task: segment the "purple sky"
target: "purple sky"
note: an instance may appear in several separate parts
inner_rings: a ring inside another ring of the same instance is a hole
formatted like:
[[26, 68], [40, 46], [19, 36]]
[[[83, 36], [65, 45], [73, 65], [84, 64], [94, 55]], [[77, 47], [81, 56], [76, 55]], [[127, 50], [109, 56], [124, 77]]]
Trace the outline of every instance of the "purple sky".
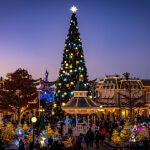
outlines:
[[49, 73], [49, 80], [51, 81], [56, 80], [59, 72], [66, 37], [68, 33], [70, 17], [71, 17], [70, 7], [74, 5], [78, 7], [77, 15], [79, 31], [81, 35], [87, 70], [88, 71], [89, 79], [102, 78], [106, 75], [119, 74], [121, 75], [125, 72], [130, 72], [133, 77], [146, 78], [150, 78], [150, 0], [0, 0], [0, 76], [6, 77], [6, 74], [13, 72], [20, 67], [28, 70], [29, 74], [36, 78], [44, 77], [45, 71], [47, 69]]

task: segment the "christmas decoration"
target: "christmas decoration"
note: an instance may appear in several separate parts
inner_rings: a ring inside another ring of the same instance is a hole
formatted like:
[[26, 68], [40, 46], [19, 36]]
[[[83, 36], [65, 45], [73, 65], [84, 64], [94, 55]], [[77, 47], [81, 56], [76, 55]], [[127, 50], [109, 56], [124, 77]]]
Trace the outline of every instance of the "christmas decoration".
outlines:
[[66, 142], [66, 146], [69, 148], [71, 148], [73, 145], [73, 138], [70, 136], [69, 136]]
[[111, 141], [114, 142], [114, 143], [119, 145], [122, 144], [121, 137], [120, 139], [119, 132], [116, 130], [114, 130], [112, 134]]
[[53, 133], [54, 133], [50, 125], [50, 123], [49, 123], [46, 129], [46, 133], [48, 137], [48, 138], [52, 137]]
[[6, 139], [4, 140], [10, 144], [12, 144], [14, 140], [16, 133], [15, 129], [12, 123], [10, 122], [9, 122], [5, 125], [7, 126], [2, 127], [2, 134], [1, 135], [3, 139]]
[[33, 139], [33, 133], [31, 131], [26, 139], [27, 144], [28, 143], [32, 143]]
[[40, 134], [40, 141], [41, 147], [43, 147], [47, 146], [48, 142], [48, 138], [46, 133], [44, 129]]
[[129, 140], [131, 136], [131, 134], [130, 125], [128, 121], [126, 121], [123, 127], [123, 128], [120, 133], [120, 137], [123, 142], [129, 141]]
[[55, 101], [57, 105], [57, 107], [55, 110], [56, 114], [60, 114], [61, 110], [61, 105], [64, 101], [65, 104], [72, 96], [73, 98], [73, 92], [77, 83], [77, 82], [79, 79], [84, 83], [86, 88], [88, 89], [88, 81], [87, 70], [85, 64], [84, 56], [82, 47], [82, 43], [80, 38], [80, 34], [78, 30], [78, 24], [76, 16], [76, 13], [77, 9], [74, 5], [71, 9], [72, 11], [72, 15], [70, 21], [70, 27], [68, 31], [67, 40], [66, 38], [65, 45], [63, 54], [63, 58], [61, 63], [61, 67], [59, 72], [59, 76], [57, 82], [56, 88]]
[[137, 126], [135, 125], [132, 127], [131, 127], [130, 131], [131, 129], [131, 136], [129, 140], [131, 142], [136, 142], [136, 138], [137, 130]]
[[139, 131], [137, 130], [136, 140], [141, 141], [147, 139], [149, 139], [149, 130], [145, 127], [144, 127]]
[[19, 137], [22, 136], [22, 127], [19, 125], [16, 130], [17, 130], [17, 134]]
[[60, 136], [59, 132], [57, 128], [54, 132], [52, 137], [53, 141], [59, 141], [61, 138], [61, 134]]

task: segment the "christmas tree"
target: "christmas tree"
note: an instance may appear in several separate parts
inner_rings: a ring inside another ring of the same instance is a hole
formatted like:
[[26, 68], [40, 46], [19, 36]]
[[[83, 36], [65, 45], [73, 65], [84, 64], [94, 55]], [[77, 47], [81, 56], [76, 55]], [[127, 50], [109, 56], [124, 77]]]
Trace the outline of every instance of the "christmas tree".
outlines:
[[116, 130], [114, 130], [112, 134], [111, 141], [115, 143], [116, 144], [122, 144], [121, 137], [120, 139], [119, 132]]
[[14, 136], [16, 135], [16, 131], [12, 123], [10, 122], [9, 122], [5, 125], [7, 126], [2, 127], [2, 138], [7, 142], [10, 144], [12, 144], [14, 140]]
[[69, 149], [70, 148], [73, 146], [73, 141], [72, 137], [68, 137], [67, 142], [66, 140], [66, 145]]
[[50, 123], [49, 123], [46, 129], [46, 133], [48, 137], [48, 138], [52, 137], [53, 133], [54, 133], [50, 125]]
[[40, 141], [41, 147], [43, 147], [47, 145], [48, 143], [48, 138], [46, 133], [45, 130], [42, 130], [41, 134], [40, 132]]
[[72, 97], [74, 93], [73, 92], [77, 83], [78, 80], [80, 79], [88, 89], [88, 82], [87, 69], [85, 65], [84, 55], [83, 53], [82, 44], [79, 31], [78, 28], [78, 24], [76, 16], [76, 11], [77, 9], [74, 5], [71, 9], [72, 11], [72, 15], [70, 21], [70, 27], [68, 31], [68, 34], [65, 43], [65, 45], [63, 54], [63, 58], [61, 64], [61, 68], [60, 68], [58, 80], [57, 80], [55, 100], [57, 105], [58, 112], [61, 107], [62, 103], [66, 103]]
[[120, 133], [120, 136], [123, 142], [129, 141], [130, 137], [131, 137], [131, 133], [129, 121], [126, 121], [123, 127], [123, 128]]
[[61, 135], [59, 133], [58, 129], [56, 128], [54, 132], [52, 137], [53, 141], [59, 141], [61, 139]]

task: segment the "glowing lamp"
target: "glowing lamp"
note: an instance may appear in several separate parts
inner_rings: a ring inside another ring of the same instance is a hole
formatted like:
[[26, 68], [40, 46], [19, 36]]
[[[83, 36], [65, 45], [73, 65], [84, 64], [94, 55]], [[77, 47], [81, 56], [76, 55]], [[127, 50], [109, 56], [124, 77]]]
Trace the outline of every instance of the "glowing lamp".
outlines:
[[83, 77], [82, 73], [80, 76], [81, 77]]
[[90, 94], [89, 99], [92, 99], [92, 96]]
[[67, 95], [66, 91], [64, 94], [65, 95]]
[[52, 111], [52, 115], [56, 114], [55, 113], [53, 109]]
[[57, 107], [57, 104], [55, 103], [53, 104], [54, 108]]
[[62, 105], [63, 106], [65, 106], [67, 104], [63, 102]]
[[75, 82], [70, 82], [71, 85], [75, 84], [73, 83]]
[[31, 118], [31, 121], [32, 123], [36, 123], [37, 122], [37, 118], [35, 116]]

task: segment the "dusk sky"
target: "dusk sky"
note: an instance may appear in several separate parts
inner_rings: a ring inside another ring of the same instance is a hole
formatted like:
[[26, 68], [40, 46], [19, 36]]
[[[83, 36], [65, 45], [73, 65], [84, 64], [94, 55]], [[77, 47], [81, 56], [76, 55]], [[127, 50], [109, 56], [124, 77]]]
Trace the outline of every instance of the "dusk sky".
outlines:
[[49, 73], [49, 81], [53, 81], [57, 79], [62, 59], [62, 55], [64, 50], [66, 36], [67, 36], [70, 23], [71, 14], [70, 7], [74, 5], [78, 8], [77, 15], [79, 31], [81, 35], [82, 43], [88, 75], [89, 79], [102, 78], [106, 75], [112, 75], [117, 74], [121, 75], [125, 72], [129, 72], [133, 77], [137, 77], [141, 79], [150, 79], [150, 0], [0, 0], [0, 76], [6, 78], [6, 73], [11, 73], [20, 68], [26, 69], [35, 79], [39, 78], [43, 78], [46, 70], [47, 69]]

